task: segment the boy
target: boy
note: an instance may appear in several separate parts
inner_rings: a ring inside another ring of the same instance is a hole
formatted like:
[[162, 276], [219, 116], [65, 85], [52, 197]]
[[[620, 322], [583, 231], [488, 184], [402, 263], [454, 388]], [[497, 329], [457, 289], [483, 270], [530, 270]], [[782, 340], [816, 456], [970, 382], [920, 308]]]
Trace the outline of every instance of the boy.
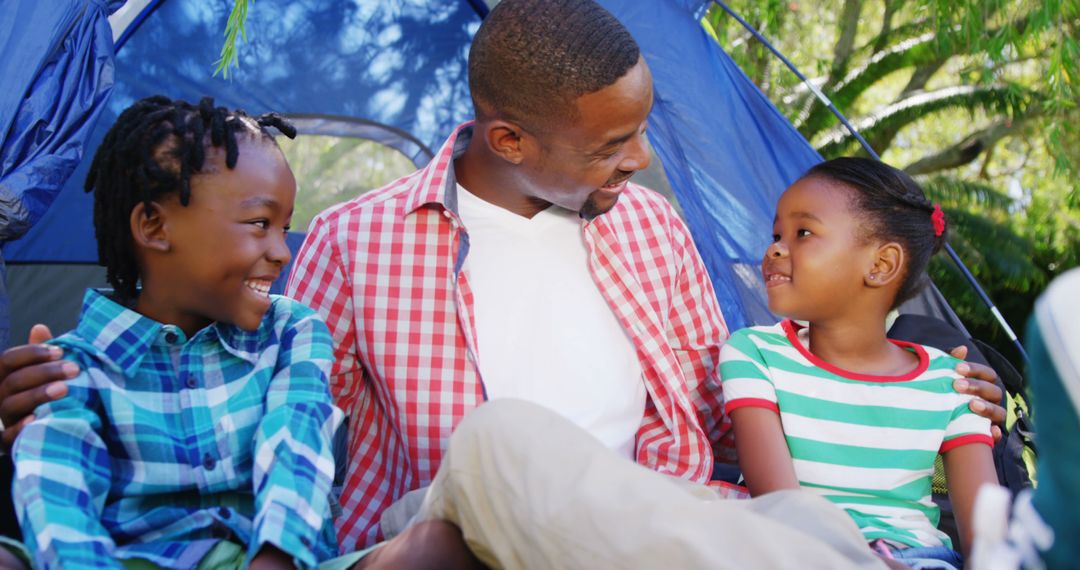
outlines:
[[337, 554], [328, 498], [335, 469], [330, 440], [343, 415], [331, 402], [326, 375], [333, 356], [327, 327], [309, 308], [267, 292], [291, 257], [285, 239], [297, 183], [266, 126], [273, 126], [292, 138], [296, 130], [275, 115], [253, 118], [221, 108], [205, 98], [198, 107], [159, 96], [141, 100], [122, 113], [96, 153], [85, 187], [96, 191], [94, 217], [100, 257], [115, 297], [88, 290], [77, 329], [53, 341], [83, 372], [69, 384], [69, 397], [41, 406], [14, 445], [16, 509], [27, 546], [36, 565], [45, 568], [191, 568], [196, 567], [309, 568]]

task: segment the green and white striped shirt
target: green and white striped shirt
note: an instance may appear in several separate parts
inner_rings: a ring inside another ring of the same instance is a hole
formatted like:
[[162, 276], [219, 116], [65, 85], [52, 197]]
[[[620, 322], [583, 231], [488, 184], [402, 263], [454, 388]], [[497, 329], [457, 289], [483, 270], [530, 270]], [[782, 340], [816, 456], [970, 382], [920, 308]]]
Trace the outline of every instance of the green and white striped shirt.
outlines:
[[799, 483], [848, 511], [868, 541], [882, 539], [911, 546], [952, 546], [948, 537], [937, 529], [940, 513], [930, 496], [935, 456], [959, 446], [974, 443], [992, 444], [989, 420], [969, 411], [970, 396], [957, 393], [952, 386], [958, 360], [934, 348], [892, 340], [920, 357], [918, 368], [903, 376], [869, 376], [842, 370], [813, 356], [797, 336], [797, 326], [787, 319], [777, 325], [737, 330], [721, 350], [721, 371], [726, 412], [748, 405], [778, 411]]

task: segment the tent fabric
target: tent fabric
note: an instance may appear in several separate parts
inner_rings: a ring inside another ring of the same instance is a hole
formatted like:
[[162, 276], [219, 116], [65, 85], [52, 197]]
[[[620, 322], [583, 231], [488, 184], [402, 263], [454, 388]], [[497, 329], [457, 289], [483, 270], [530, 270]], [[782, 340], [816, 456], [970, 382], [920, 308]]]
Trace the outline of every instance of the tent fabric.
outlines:
[[[248, 11], [247, 40], [238, 45], [241, 65], [226, 78], [211, 76], [232, 2], [213, 0], [132, 0], [118, 18], [117, 36], [125, 43], [117, 52], [114, 90], [84, 148], [94, 149], [120, 112], [140, 97], [160, 93], [192, 101], [211, 94], [218, 104], [257, 113], [275, 111], [297, 117], [302, 132], [366, 137], [394, 147], [421, 166], [457, 124], [472, 116], [466, 76], [468, 48], [490, 1], [470, 0], [260, 0]], [[758, 269], [761, 254], [769, 242], [775, 204], [782, 190], [821, 158], [704, 30], [699, 20], [711, 3], [706, 0], [598, 0], [630, 29], [653, 73], [655, 105], [649, 119], [649, 139], [661, 161], [711, 277], [730, 329], [776, 321], [767, 308]], [[98, 256], [92, 228], [92, 200], [81, 188], [91, 158], [85, 155], [54, 203], [22, 239], [4, 244], [3, 255], [22, 272], [65, 264], [95, 265]], [[16, 17], [0, 22], [0, 39], [34, 28], [20, 57], [11, 47], [22, 47], [4, 38], [0, 70], [21, 78], [32, 67], [43, 67], [44, 37], [57, 38], [68, 28], [96, 30], [92, 54], [109, 53], [102, 15], [124, 4], [121, 0], [67, 0], [67, 12], [54, 9], [61, 1], [42, 3], [17, 1]], [[89, 55], [80, 61], [106, 80], [113, 70]], [[42, 283], [42, 287], [68, 287], [79, 299], [86, 282]], [[0, 119], [13, 122], [7, 90], [0, 95]], [[53, 73], [74, 80], [88, 75], [71, 64]], [[63, 115], [74, 107], [54, 104], [50, 112]], [[289, 236], [294, 245], [303, 236]]]
[[[113, 79], [113, 44], [107, 16], [123, 4], [123, 0], [69, 0], [65, 2], [18, 2], [6, 7], [8, 11], [0, 22], [0, 76], [5, 80], [5, 89], [0, 90], [0, 242], [7, 242], [20, 237], [46, 213], [85, 154], [87, 140], [112, 87]], [[5, 286], [6, 270], [0, 256], [0, 348], [8, 346], [10, 327], [9, 300]]]
[[0, 93], [0, 203], [0, 240], [8, 241], [19, 237], [45, 213], [83, 156], [87, 139], [113, 83], [113, 54], [111, 32], [107, 19], [108, 13], [118, 8], [124, 1], [70, 0], [66, 2], [18, 2], [0, 25], [0, 42], [4, 55], [0, 60], [0, 77], [4, 77], [5, 87]]
[[709, 272], [730, 330], [750, 325], [776, 322], [766, 305], [759, 274], [761, 256], [770, 241], [775, 205], [782, 191], [811, 166], [821, 161], [821, 157], [736, 65], [699, 23], [710, 2], [701, 0], [669, 0], [662, 2], [642, 2], [635, 0], [599, 0], [623, 22], [637, 40], [654, 76], [655, 104], [648, 123], [649, 138], [660, 158]]
[[[139, 98], [158, 93], [191, 101], [212, 94], [217, 104], [255, 114], [272, 111], [290, 114], [357, 119], [408, 135], [387, 138], [401, 143], [402, 152], [417, 161], [426, 162], [422, 147], [438, 148], [443, 137], [472, 114], [466, 78], [468, 47], [481, 19], [469, 0], [396, 0], [340, 2], [296, 2], [289, 0], [260, 0], [248, 11], [247, 42], [238, 41], [240, 67], [231, 71], [228, 80], [212, 74], [232, 2], [184, 0], [169, 0], [148, 4], [150, 10], [116, 56], [116, 84], [90, 145], [95, 147], [121, 111]], [[4, 245], [4, 256], [11, 262], [96, 263], [97, 256], [90, 213], [92, 201], [80, 188], [88, 167], [86, 160], [71, 177], [57, 202], [22, 240]]]

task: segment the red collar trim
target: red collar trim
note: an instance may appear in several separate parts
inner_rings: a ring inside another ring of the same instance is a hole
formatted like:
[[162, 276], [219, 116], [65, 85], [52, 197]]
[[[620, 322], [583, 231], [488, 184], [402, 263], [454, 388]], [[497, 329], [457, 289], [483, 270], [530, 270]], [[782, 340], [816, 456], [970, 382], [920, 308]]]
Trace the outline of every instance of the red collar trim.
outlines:
[[913, 351], [919, 359], [919, 363], [916, 368], [905, 374], [897, 376], [884, 376], [855, 373], [835, 366], [819, 358], [810, 352], [802, 343], [797, 334], [799, 326], [789, 319], [784, 319], [781, 324], [788, 340], [806, 359], [816, 366], [842, 377], [855, 380], [875, 382], [899, 382], [911, 380], [922, 374], [929, 368], [929, 357], [924, 348], [918, 344], [892, 339], [888, 340], [895, 345]]

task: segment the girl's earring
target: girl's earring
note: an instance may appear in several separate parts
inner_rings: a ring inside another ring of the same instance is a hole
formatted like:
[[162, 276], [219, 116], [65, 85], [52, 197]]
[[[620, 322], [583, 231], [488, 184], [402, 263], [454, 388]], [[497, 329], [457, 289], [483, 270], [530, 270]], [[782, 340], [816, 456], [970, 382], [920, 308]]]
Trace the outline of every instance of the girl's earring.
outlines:
[[875, 276], [876, 275], [872, 274], [867, 277], [871, 280], [875, 280]]

